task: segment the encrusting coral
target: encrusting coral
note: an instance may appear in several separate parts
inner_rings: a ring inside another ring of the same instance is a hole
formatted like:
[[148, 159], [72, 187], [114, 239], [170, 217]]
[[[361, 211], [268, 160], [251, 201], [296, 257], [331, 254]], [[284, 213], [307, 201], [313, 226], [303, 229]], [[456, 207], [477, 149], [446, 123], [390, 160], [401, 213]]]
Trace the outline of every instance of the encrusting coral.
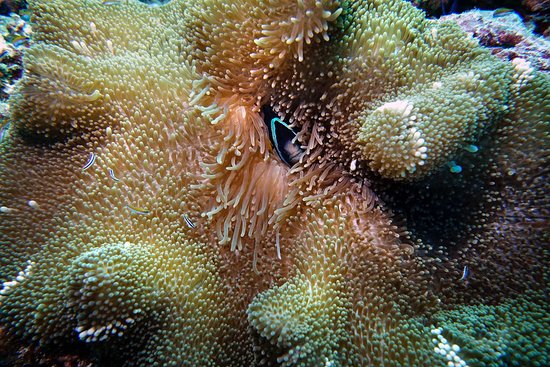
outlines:
[[[462, 328], [454, 315], [472, 307], [506, 308], [529, 289], [535, 292], [547, 284], [548, 155], [549, 80], [520, 58], [506, 64], [493, 57], [452, 23], [431, 21], [407, 2], [395, 0], [276, 0], [268, 1], [174, 0], [162, 6], [148, 6], [135, 0], [106, 2], [97, 0], [32, 0], [34, 43], [25, 56], [25, 74], [12, 95], [10, 125], [2, 129], [0, 172], [0, 300], [1, 326], [11, 337], [51, 355], [79, 352], [102, 365], [145, 366], [462, 366], [479, 361], [474, 352], [477, 336]], [[538, 353], [527, 362], [536, 367], [548, 364], [548, 344], [528, 346], [513, 339], [498, 346], [522, 349], [510, 355], [511, 365], [524, 362], [522, 353]], [[521, 327], [521, 313], [511, 312], [509, 327]], [[543, 309], [544, 298], [531, 296], [531, 310]], [[465, 343], [466, 355], [444, 338], [452, 334], [452, 343]], [[278, 155], [292, 149], [292, 162]], [[482, 360], [490, 366], [500, 356]]]

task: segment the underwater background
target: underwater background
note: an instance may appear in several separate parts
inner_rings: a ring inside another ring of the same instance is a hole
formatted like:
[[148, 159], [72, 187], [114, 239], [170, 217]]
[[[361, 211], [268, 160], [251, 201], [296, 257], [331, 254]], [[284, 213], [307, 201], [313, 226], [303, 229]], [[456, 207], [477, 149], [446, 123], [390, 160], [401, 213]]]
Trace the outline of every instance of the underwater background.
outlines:
[[550, 0], [404, 0], [0, 0], [0, 366], [319, 366], [550, 366], [549, 262], [550, 174]]

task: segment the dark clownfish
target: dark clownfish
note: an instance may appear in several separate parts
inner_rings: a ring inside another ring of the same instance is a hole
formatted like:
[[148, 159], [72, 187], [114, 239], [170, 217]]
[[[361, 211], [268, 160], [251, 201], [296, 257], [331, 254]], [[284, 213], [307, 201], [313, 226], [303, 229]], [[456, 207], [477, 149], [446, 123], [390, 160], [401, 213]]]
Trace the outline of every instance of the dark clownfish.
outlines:
[[304, 153], [299, 144], [295, 142], [296, 134], [293, 129], [276, 114], [270, 106], [266, 105], [262, 107], [264, 123], [267, 125], [269, 133], [269, 138], [280, 159], [290, 167], [297, 163]]

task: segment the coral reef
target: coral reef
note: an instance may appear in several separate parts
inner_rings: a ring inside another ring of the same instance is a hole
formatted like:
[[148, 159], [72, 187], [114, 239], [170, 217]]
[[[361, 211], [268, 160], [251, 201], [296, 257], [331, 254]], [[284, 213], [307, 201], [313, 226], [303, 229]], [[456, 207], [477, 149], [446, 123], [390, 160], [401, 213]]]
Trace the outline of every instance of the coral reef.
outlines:
[[22, 58], [22, 53], [30, 44], [31, 40], [32, 30], [28, 23], [23, 20], [18, 14], [13, 14], [9, 17], [0, 16], [0, 78], [2, 85], [2, 89], [0, 92], [0, 97], [3, 101], [8, 97], [16, 80], [20, 79], [23, 73]]
[[[0, 324], [4, 333], [34, 356], [83, 358], [70, 363], [121, 366], [377, 366], [498, 365], [504, 352], [510, 365], [544, 366], [549, 344], [521, 337], [528, 325], [548, 315], [541, 292], [548, 282], [548, 223], [550, 203], [548, 182], [550, 79], [522, 58], [500, 61], [452, 22], [429, 20], [408, 2], [397, 0], [276, 0], [270, 1], [174, 0], [157, 7], [137, 1], [32, 0], [34, 42], [24, 55], [25, 73], [10, 97], [9, 123], [2, 128], [0, 149]], [[496, 346], [502, 319], [490, 320], [491, 332], [484, 339], [467, 327], [493, 310], [505, 319], [511, 338]], [[533, 326], [548, 340], [548, 327], [542, 324]], [[500, 352], [483, 355], [485, 342]], [[293, 152], [292, 161], [282, 157], [281, 151]]]
[[537, 33], [548, 37], [548, 33], [550, 6], [550, 0], [523, 0], [519, 1], [515, 0], [423, 0], [410, 0], [412, 4], [426, 11], [429, 16], [439, 16], [465, 12], [474, 9], [479, 9], [492, 11], [496, 10], [495, 17], [511, 12], [515, 12], [521, 16], [525, 23]]
[[513, 12], [508, 12], [499, 16], [495, 16], [496, 11], [485, 11], [475, 10], [459, 14], [453, 14], [441, 18], [441, 19], [454, 21], [461, 26], [461, 28], [478, 39], [480, 44], [491, 49], [492, 54], [504, 60], [512, 60], [516, 58], [520, 58], [529, 62], [531, 66], [538, 70], [546, 73], [550, 72], [550, 40], [534, 34], [526, 28], [519, 15]]
[[39, 347], [31, 346], [23, 346], [14, 338], [7, 335], [0, 328], [0, 366], [5, 367], [22, 367], [26, 366], [41, 367], [55, 366], [64, 367], [92, 367], [95, 365], [93, 361], [85, 358], [85, 351], [80, 350], [78, 356], [74, 352], [70, 354], [64, 354], [54, 353], [46, 354], [41, 351]]
[[27, 1], [25, 0], [0, 0], [0, 14], [3, 15], [8, 15], [13, 12], [13, 13], [18, 12], [24, 9], [26, 9], [27, 5]]

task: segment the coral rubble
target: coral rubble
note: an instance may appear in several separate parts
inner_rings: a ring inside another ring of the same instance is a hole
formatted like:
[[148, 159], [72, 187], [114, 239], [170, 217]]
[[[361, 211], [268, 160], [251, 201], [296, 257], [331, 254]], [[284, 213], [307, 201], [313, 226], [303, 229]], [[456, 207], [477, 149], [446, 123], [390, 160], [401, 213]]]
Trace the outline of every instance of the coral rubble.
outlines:
[[[0, 151], [0, 325], [9, 338], [53, 359], [71, 355], [103, 366], [436, 366], [497, 365], [504, 353], [510, 365], [548, 365], [549, 344], [520, 338], [528, 324], [548, 315], [542, 293], [547, 282], [549, 197], [548, 190], [550, 79], [521, 58], [501, 62], [452, 22], [427, 20], [421, 11], [402, 0], [277, 0], [269, 1], [175, 0], [154, 7], [135, 0], [31, 0], [34, 40], [24, 57], [25, 73], [10, 97], [9, 123], [2, 128]], [[488, 312], [495, 309], [507, 322], [487, 322], [488, 335], [475, 334], [468, 326]], [[289, 136], [281, 136], [269, 126], [274, 115]], [[280, 157], [285, 148], [295, 153], [292, 161]], [[533, 326], [547, 338], [547, 324]], [[497, 339], [504, 327], [512, 337]], [[494, 346], [495, 353], [477, 355]]]
[[448, 0], [409, 0], [412, 4], [426, 11], [428, 16], [439, 16], [465, 12], [476, 9], [492, 11], [496, 11], [495, 17], [512, 12], [517, 13], [530, 28], [537, 33], [547, 37], [549, 34], [548, 28], [550, 20], [548, 16], [550, 9], [550, 0]]
[[509, 12], [496, 17], [497, 11], [489, 11], [473, 10], [459, 14], [452, 14], [441, 19], [456, 21], [460, 25], [462, 29], [471, 34], [479, 40], [480, 44], [491, 49], [491, 53], [504, 60], [512, 60], [516, 58], [524, 59], [530, 63], [533, 68], [546, 73], [550, 72], [550, 41], [546, 38], [533, 34], [524, 24], [519, 15], [513, 12]]

